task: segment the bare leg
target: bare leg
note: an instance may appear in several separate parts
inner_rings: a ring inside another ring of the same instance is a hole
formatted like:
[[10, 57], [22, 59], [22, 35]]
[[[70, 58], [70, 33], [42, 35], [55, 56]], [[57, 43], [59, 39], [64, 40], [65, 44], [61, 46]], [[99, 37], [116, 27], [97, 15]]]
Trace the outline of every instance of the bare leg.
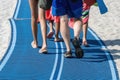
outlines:
[[80, 33], [82, 27], [82, 23], [81, 20], [77, 19], [79, 20], [75, 20], [73, 27], [74, 33], [74, 38], [75, 36], [78, 40], [79, 39]]
[[54, 40], [55, 42], [60, 41], [59, 37], [60, 27], [60, 22], [55, 22], [55, 39]]
[[50, 19], [49, 24], [50, 29], [48, 35], [47, 33], [47, 38], [52, 38], [53, 34], [54, 34], [53, 27], [53, 21], [51, 20]]
[[87, 40], [87, 33], [88, 23], [84, 23], [86, 24], [83, 24], [83, 35], [82, 44], [84, 45], [88, 45]]
[[42, 52], [47, 50], [47, 41], [46, 43], [47, 39], [47, 34], [46, 36], [47, 32], [47, 29], [45, 15], [45, 10], [44, 10], [40, 8], [39, 9], [39, 16], [41, 28], [42, 37], [43, 41], [42, 48], [41, 47], [40, 52]]
[[50, 31], [48, 32], [53, 32], [53, 21], [49, 21], [50, 29]]
[[82, 58], [84, 54], [83, 53], [82, 47], [81, 49], [79, 42], [80, 44], [79, 38], [82, 25], [82, 21], [80, 19], [76, 19], [78, 20], [75, 20], [73, 30], [74, 28], [74, 40], [73, 38], [72, 43], [75, 48], [75, 53], [78, 58]]
[[70, 36], [68, 24], [68, 19], [67, 15], [63, 15], [65, 16], [61, 16], [60, 19], [60, 31], [66, 46], [68, 52], [69, 51], [71, 50], [70, 45]]
[[33, 42], [31, 44], [33, 48], [37, 48], [38, 47], [37, 34], [38, 30], [37, 32], [38, 28], [37, 30], [37, 22], [38, 12], [38, 8], [37, 3], [38, 5], [38, 0], [29, 0], [29, 3], [31, 11], [31, 22], [32, 28]]

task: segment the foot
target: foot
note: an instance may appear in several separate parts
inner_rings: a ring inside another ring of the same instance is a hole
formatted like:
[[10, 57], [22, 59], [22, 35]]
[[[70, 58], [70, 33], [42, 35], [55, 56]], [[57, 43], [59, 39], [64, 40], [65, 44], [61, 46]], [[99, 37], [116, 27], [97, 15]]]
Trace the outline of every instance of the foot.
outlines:
[[80, 43], [78, 39], [76, 38], [75, 37], [72, 41], [72, 43], [75, 49], [75, 54], [77, 58], [82, 58], [83, 56], [83, 51], [81, 47], [80, 48]]
[[38, 48], [38, 44], [36, 43], [34, 42], [36, 41], [32, 41], [31, 45], [33, 49], [34, 48]]
[[45, 48], [41, 48], [39, 51], [39, 53], [47, 54], [47, 49]]
[[77, 40], [76, 36], [72, 41], [72, 43], [75, 49], [78, 48], [82, 48], [80, 46], [80, 42], [78, 38]]
[[47, 38], [52, 38], [52, 37], [54, 33], [55, 32], [50, 32], [47, 34]]
[[54, 42], [58, 42], [63, 41], [59, 38], [55, 38], [54, 41]]
[[81, 48], [77, 48], [76, 50], [75, 48], [75, 54], [77, 58], [82, 58], [84, 55], [83, 50]]
[[87, 42], [88, 41], [83, 41], [82, 44], [83, 46], [88, 47], [89, 47], [89, 46]]
[[67, 51], [64, 53], [64, 57], [69, 58], [73, 57], [72, 56], [72, 52], [71, 51]]

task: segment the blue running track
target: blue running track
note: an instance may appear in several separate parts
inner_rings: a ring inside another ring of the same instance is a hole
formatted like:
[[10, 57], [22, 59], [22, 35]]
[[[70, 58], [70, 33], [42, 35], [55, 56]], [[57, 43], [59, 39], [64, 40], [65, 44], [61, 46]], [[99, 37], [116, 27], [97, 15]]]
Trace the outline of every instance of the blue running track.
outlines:
[[[64, 42], [54, 42], [54, 36], [52, 39], [48, 39], [47, 41], [48, 45], [48, 54], [42, 54], [38, 53], [42, 43], [40, 28], [40, 25], [38, 24], [39, 32], [38, 34], [39, 48], [35, 49], [34, 50], [31, 46], [32, 38], [31, 27], [30, 10], [28, 0], [18, 0], [18, 1], [14, 15], [12, 19], [10, 19], [11, 27], [11, 41], [9, 45], [9, 47], [6, 53], [0, 62], [0, 80], [117, 80], [119, 79], [115, 63], [114, 62], [112, 57], [106, 47], [98, 36], [90, 29], [88, 31], [88, 42], [90, 45], [90, 47], [82, 47], [84, 51], [84, 57], [80, 59], [76, 58], [74, 52], [75, 52], [73, 47], [72, 45], [73, 58], [67, 59], [69, 58], [64, 58], [63, 53], [66, 50]], [[71, 39], [73, 38], [73, 31], [74, 30], [70, 29]], [[79, 36], [82, 37], [82, 34]]]

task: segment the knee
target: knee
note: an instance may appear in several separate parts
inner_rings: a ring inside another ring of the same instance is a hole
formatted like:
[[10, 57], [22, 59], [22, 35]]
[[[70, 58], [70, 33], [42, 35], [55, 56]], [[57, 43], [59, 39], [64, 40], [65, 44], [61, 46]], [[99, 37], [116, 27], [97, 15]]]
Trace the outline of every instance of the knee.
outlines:
[[60, 18], [60, 22], [63, 23], [67, 23], [68, 22], [68, 18], [67, 15], [62, 16]]
[[45, 19], [45, 16], [44, 15], [40, 15], [39, 18], [41, 20]]
[[38, 18], [34, 16], [30, 17], [32, 18], [32, 21], [36, 22]]

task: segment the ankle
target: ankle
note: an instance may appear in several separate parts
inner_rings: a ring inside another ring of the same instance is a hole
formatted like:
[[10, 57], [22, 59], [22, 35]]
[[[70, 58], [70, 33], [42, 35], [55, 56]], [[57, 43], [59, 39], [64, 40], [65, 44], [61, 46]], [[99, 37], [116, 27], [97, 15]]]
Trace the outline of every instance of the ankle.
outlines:
[[80, 38], [75, 36], [74, 39], [76, 40], [80, 40]]

